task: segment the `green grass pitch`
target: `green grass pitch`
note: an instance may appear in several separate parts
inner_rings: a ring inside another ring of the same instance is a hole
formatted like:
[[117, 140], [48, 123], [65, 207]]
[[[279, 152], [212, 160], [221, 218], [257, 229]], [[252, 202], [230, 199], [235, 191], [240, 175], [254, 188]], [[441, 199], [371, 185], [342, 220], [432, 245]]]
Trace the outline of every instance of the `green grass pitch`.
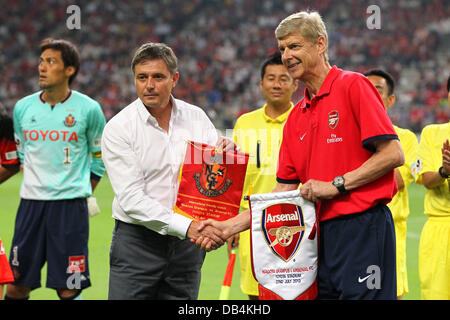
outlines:
[[[109, 271], [109, 251], [114, 221], [111, 217], [111, 206], [113, 198], [113, 193], [108, 178], [105, 176], [97, 187], [94, 194], [101, 209], [101, 213], [90, 219], [90, 229], [89, 248], [90, 270], [92, 286], [83, 291], [83, 300], [107, 300]], [[411, 213], [408, 219], [407, 248], [407, 261], [409, 288], [409, 293], [403, 299], [414, 300], [420, 299], [420, 287], [418, 275], [418, 248], [420, 233], [426, 218], [423, 213], [424, 187], [413, 184], [409, 188]], [[22, 174], [18, 174], [6, 182], [0, 185], [0, 236], [3, 241], [7, 254], [9, 255], [13, 233], [15, 216], [19, 202], [19, 192]], [[218, 250], [207, 254], [202, 271], [202, 278], [199, 295], [199, 300], [214, 300], [218, 299], [224, 275], [228, 260], [226, 247], [222, 247]], [[46, 267], [44, 266], [41, 279], [42, 287], [33, 291], [30, 296], [31, 300], [54, 300], [58, 299], [54, 290], [45, 288], [46, 278]], [[239, 286], [240, 275], [239, 266], [239, 259], [236, 260], [229, 300], [244, 300], [248, 297], [242, 293]]]

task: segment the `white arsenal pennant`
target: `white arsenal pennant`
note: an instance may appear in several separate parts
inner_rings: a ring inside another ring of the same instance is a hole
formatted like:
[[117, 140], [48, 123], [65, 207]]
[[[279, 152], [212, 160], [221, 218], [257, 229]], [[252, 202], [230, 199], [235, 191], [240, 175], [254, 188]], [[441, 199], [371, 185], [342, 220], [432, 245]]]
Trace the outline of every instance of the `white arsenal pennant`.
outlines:
[[250, 196], [251, 221], [251, 242], [253, 275], [259, 284], [259, 293], [260, 299], [304, 300], [309, 299], [315, 299], [317, 295], [317, 280], [318, 246], [316, 233], [316, 216], [314, 204], [302, 198], [298, 189], [293, 191], [261, 194], [254, 194]]

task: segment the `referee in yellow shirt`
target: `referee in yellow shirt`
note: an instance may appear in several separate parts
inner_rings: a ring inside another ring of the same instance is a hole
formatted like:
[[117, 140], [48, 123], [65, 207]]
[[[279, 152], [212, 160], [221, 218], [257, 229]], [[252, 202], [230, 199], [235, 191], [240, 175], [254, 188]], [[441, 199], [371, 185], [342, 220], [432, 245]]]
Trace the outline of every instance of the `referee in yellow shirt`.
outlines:
[[[428, 217], [421, 234], [419, 248], [419, 275], [421, 287], [421, 298], [425, 300], [450, 300], [450, 142], [450, 122], [442, 124], [433, 124], [425, 126], [422, 130], [416, 167], [417, 173], [415, 177], [417, 183], [423, 184], [426, 188], [424, 207], [425, 213]], [[448, 101], [450, 107], [450, 76], [447, 81]]]
[[[412, 131], [398, 127], [394, 125], [394, 128], [399, 138], [405, 157], [405, 161], [403, 165], [395, 169], [395, 176], [398, 187], [398, 191], [388, 206], [392, 213], [394, 222], [396, 241], [396, 259], [397, 281], [397, 296], [399, 300], [408, 293], [408, 286], [406, 260], [406, 244], [407, 218], [410, 214], [409, 205], [409, 198], [407, 188], [414, 179], [411, 170], [417, 158], [418, 141], [416, 136]], [[396, 103], [396, 97], [394, 93], [395, 83], [392, 76], [388, 73], [379, 69], [373, 69], [364, 73], [376, 88], [380, 94], [386, 108], [390, 108]]]
[[[283, 128], [288, 116], [294, 105], [291, 101], [292, 95], [297, 89], [297, 81], [290, 76], [286, 68], [282, 63], [280, 54], [276, 53], [263, 63], [261, 71], [260, 87], [267, 103], [257, 110], [244, 114], [237, 119], [233, 132], [233, 139], [242, 151], [250, 154], [243, 191], [243, 195], [248, 195], [254, 193], [264, 193], [271, 192], [276, 184], [276, 172], [279, 149], [283, 133]], [[258, 285], [252, 274], [250, 244], [250, 231], [241, 232], [240, 237], [235, 237], [228, 241], [229, 251], [231, 246], [237, 247], [239, 242], [239, 257], [241, 272], [241, 289], [252, 300], [258, 300]], [[248, 201], [242, 200], [240, 208], [240, 212], [248, 209]]]

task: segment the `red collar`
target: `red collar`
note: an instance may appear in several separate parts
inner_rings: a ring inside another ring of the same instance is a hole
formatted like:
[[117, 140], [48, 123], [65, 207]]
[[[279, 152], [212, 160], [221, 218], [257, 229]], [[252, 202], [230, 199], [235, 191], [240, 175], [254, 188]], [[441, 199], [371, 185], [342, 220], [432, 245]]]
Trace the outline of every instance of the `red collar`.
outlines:
[[[331, 90], [331, 87], [334, 81], [337, 77], [341, 70], [334, 65], [330, 70], [320, 88], [318, 94], [313, 98], [324, 96], [329, 94]], [[302, 105], [301, 108], [304, 109], [311, 104], [311, 100], [309, 97], [309, 93], [307, 88], [305, 88], [304, 92], [304, 96], [305, 104]]]

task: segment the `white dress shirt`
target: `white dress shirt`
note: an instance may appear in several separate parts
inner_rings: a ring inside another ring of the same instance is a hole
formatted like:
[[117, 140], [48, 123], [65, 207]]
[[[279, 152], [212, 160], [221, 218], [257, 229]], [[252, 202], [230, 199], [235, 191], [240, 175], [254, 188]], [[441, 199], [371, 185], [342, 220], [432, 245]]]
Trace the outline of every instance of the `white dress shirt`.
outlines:
[[102, 138], [102, 157], [115, 195], [112, 208], [112, 214], [113, 218], [129, 223], [142, 225], [154, 231], [164, 235], [172, 235], [185, 239], [187, 230], [192, 220], [176, 213], [172, 209], [176, 202], [179, 172], [185, 152], [187, 140], [215, 145], [218, 138], [217, 131], [203, 110], [195, 106], [171, 97], [173, 107], [168, 132], [164, 131], [158, 124], [156, 119], [150, 114], [139, 98], [125, 108], [116, 115], [106, 124]]

